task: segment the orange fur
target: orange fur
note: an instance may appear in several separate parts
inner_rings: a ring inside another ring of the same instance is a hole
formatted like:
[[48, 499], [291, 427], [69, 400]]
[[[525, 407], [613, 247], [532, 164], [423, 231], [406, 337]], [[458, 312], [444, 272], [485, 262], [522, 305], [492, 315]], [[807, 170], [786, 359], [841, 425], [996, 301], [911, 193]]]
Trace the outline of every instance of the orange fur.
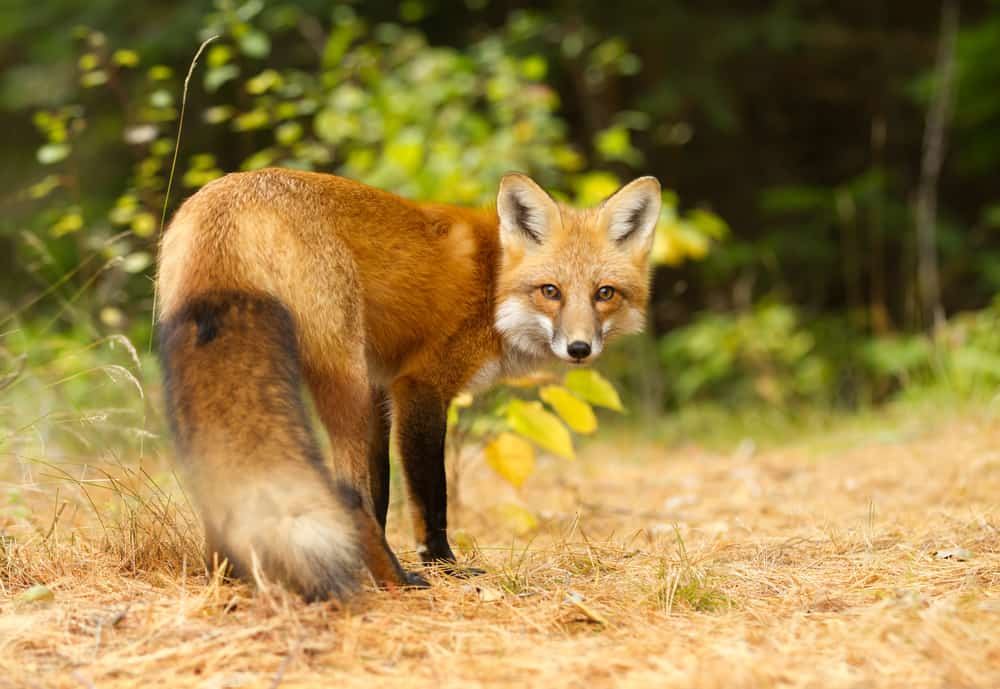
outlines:
[[[346, 549], [357, 554], [381, 581], [407, 582], [374, 522], [372, 462], [388, 460], [369, 457], [376, 426], [372, 413], [375, 392], [390, 391], [408, 482], [417, 507], [416, 530], [436, 558], [452, 559], [443, 530], [443, 417], [448, 401], [467, 385], [487, 385], [493, 379], [562, 355], [562, 338], [587, 337], [600, 344], [606, 336], [639, 328], [648, 292], [648, 212], [659, 213], [658, 187], [648, 177], [633, 183], [598, 209], [579, 211], [556, 204], [528, 179], [510, 175], [502, 184], [497, 209], [474, 210], [439, 204], [418, 204], [344, 178], [307, 172], [269, 169], [229, 175], [209, 184], [182, 205], [161, 242], [158, 277], [158, 317], [169, 335], [161, 347], [169, 382], [168, 401], [192, 485], [212, 478], [211, 495], [197, 500], [208, 529], [237, 535], [217, 534], [222, 552], [246, 552], [247, 532], [276, 527], [264, 504], [281, 514], [290, 510], [283, 497], [331, 503], [326, 512], [353, 536]], [[359, 493], [361, 508], [353, 508], [350, 499], [305, 497], [316, 492], [305, 485], [304, 441], [283, 441], [281, 424], [291, 424], [295, 438], [308, 431], [294, 415], [283, 417], [268, 410], [268, 390], [282, 388], [281, 346], [267, 347], [247, 332], [235, 336], [241, 317], [265, 329], [275, 327], [287, 309], [298, 371], [331, 438], [332, 454], [324, 471]], [[236, 422], [219, 413], [219, 398], [237, 401], [245, 379], [228, 372], [228, 363], [239, 359], [249, 372], [257, 359], [269, 361], [255, 379], [261, 391], [235, 412], [262, 432], [272, 446], [261, 455], [231, 427]], [[245, 501], [248, 488], [235, 477], [228, 486], [224, 477], [237, 468], [270, 484], [257, 492], [273, 495], [255, 508]], [[310, 594], [324, 594], [287, 571], [294, 559], [266, 572]], [[223, 503], [243, 506], [239, 526], [216, 514]], [[550, 352], [518, 319], [534, 319], [549, 339]], [[539, 285], [558, 284], [565, 297], [558, 302], [539, 295]], [[611, 299], [595, 299], [595, 290], [608, 283], [616, 288]], [[336, 596], [350, 587], [337, 585], [327, 592]], [[306, 570], [316, 564], [303, 554]], [[498, 308], [507, 302], [506, 321]], [[519, 228], [525, 218], [536, 224]]]

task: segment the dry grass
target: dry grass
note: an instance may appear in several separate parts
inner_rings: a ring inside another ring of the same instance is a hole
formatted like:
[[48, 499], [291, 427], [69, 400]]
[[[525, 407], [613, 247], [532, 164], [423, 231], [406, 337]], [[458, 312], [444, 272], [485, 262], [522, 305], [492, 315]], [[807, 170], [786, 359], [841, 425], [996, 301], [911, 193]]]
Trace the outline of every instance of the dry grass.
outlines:
[[[6, 517], [0, 566], [0, 687], [415, 687], [782, 687], [1000, 687], [1000, 422], [977, 417], [850, 449], [787, 448], [756, 454], [745, 447], [727, 454], [646, 446], [594, 445], [577, 463], [553, 462], [544, 466], [519, 498], [544, 516], [534, 536], [512, 539], [509, 526], [490, 507], [509, 498], [484, 466], [472, 461], [463, 471], [456, 541], [479, 544], [474, 556], [490, 573], [471, 582], [435, 576], [431, 591], [368, 592], [349, 609], [303, 604], [275, 589], [256, 593], [245, 587], [209, 580], [187, 557], [192, 536], [166, 492], [151, 502], [126, 500], [102, 527], [74, 498], [62, 512], [51, 501], [53, 480], [44, 477], [30, 517]], [[41, 582], [56, 594], [51, 602], [21, 603], [25, 590]], [[398, 504], [391, 518], [393, 543], [409, 543]], [[960, 547], [969, 551], [970, 559], [943, 559], [935, 553]], [[123, 483], [140, 495], [145, 477], [133, 473]], [[80, 487], [61, 480], [63, 499]]]

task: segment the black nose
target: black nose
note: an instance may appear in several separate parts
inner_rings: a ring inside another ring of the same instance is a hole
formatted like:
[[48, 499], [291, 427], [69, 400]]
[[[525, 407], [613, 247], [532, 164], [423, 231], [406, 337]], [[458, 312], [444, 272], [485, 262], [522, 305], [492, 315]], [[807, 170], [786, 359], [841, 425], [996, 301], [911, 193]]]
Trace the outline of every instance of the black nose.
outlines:
[[581, 341], [575, 341], [568, 344], [567, 349], [568, 354], [572, 357], [579, 360], [587, 358], [591, 352], [591, 346], [587, 342]]

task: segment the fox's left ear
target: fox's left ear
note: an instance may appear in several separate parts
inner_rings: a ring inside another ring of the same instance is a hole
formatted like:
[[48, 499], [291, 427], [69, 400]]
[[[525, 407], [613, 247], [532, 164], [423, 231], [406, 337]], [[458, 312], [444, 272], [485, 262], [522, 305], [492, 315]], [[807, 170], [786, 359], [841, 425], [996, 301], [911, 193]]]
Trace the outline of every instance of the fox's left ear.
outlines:
[[602, 203], [599, 214], [600, 222], [615, 243], [624, 248], [633, 248], [645, 252], [651, 250], [654, 231], [660, 214], [661, 204], [661, 189], [657, 178], [647, 176], [633, 180]]

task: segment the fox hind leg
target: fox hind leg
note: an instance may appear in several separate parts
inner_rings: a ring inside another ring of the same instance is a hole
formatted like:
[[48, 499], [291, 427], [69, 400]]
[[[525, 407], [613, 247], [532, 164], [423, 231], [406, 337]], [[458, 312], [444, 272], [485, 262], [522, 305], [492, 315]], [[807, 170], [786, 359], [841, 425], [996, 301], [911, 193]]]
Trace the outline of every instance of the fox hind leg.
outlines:
[[[363, 352], [360, 348], [352, 364], [343, 365], [320, 372], [315, 369], [307, 371], [307, 378], [317, 412], [329, 435], [332, 455], [330, 466], [335, 475], [346, 484], [357, 487], [359, 503], [355, 509], [355, 518], [360, 530], [365, 561], [378, 584], [424, 587], [429, 584], [420, 575], [406, 571], [401, 565], [385, 539], [383, 515], [388, 503], [388, 450], [386, 445], [384, 457], [372, 442], [380, 432], [380, 416], [372, 413], [375, 406], [374, 395], [367, 381]], [[377, 451], [379, 455], [375, 468], [372, 453]]]

